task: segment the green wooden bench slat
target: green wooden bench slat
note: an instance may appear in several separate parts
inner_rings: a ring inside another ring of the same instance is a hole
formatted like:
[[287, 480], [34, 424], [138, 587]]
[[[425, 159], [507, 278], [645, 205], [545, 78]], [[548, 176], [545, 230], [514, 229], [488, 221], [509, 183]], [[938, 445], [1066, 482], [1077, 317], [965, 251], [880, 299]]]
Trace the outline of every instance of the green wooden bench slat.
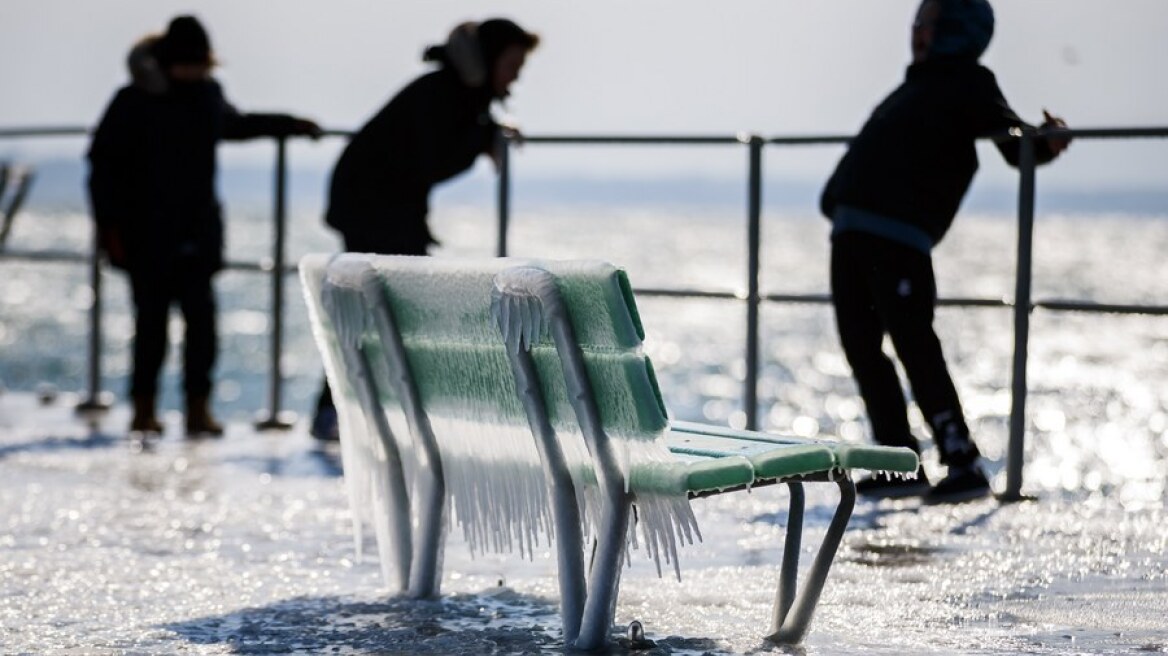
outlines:
[[899, 448], [847, 444], [839, 446], [836, 450], [836, 457], [839, 467], [847, 469], [864, 469], [874, 471], [881, 471], [907, 473], [915, 473], [919, 465], [919, 457], [908, 448]]
[[754, 471], [754, 478], [759, 481], [827, 471], [835, 468], [836, 462], [831, 449], [817, 444], [794, 444], [777, 448], [776, 445], [730, 437], [718, 437], [670, 430], [665, 437], [666, 444], [674, 455], [701, 456], [711, 458], [724, 458], [728, 456], [743, 456], [750, 462]]
[[751, 485], [755, 479], [755, 468], [748, 459], [738, 456], [729, 456], [711, 459], [682, 460], [686, 467], [686, 487], [688, 492], [702, 492], [728, 489]]
[[687, 454], [677, 458], [674, 462], [643, 465], [632, 468], [630, 472], [630, 488], [634, 493], [675, 494], [698, 493], [750, 486], [755, 481], [755, 468], [747, 458], [739, 456], [707, 457]]
[[487, 344], [499, 342], [498, 330], [490, 316], [490, 300], [496, 274], [505, 269], [523, 266], [539, 267], [557, 276], [557, 285], [566, 302], [578, 310], [570, 317], [581, 349], [620, 349], [638, 348], [644, 336], [625, 271], [606, 263], [585, 261], [552, 261], [518, 258], [469, 261], [451, 258], [419, 258], [421, 264], [416, 267], [399, 265], [402, 260], [387, 265], [387, 260], [374, 259], [370, 263], [381, 272], [403, 339], [407, 341], [413, 338], [466, 341]]
[[[515, 388], [504, 345], [412, 340], [404, 344], [416, 385], [428, 412], [435, 416], [487, 416], [528, 429], [526, 416]], [[648, 360], [639, 352], [591, 351], [582, 354], [592, 384], [594, 396], [606, 427], [618, 434], [654, 434], [666, 428], [667, 419]], [[553, 426], [562, 430], [575, 429], [576, 418], [568, 397], [557, 354], [551, 345], [532, 349], [532, 356], [540, 376], [542, 391]], [[396, 402], [391, 387], [380, 380], [379, 388], [383, 402]], [[379, 344], [369, 340], [365, 346], [375, 362], [382, 361]]]
[[758, 444], [765, 449], [769, 445], [787, 448], [797, 445], [816, 445], [829, 449], [833, 455], [835, 466], [841, 469], [860, 469], [906, 473], [916, 473], [919, 463], [918, 456], [909, 449], [901, 447], [872, 446], [851, 444], [828, 440], [819, 440], [779, 435], [685, 422], [671, 422], [671, 432], [684, 435], [702, 435], [714, 440], [723, 439], [736, 439]]

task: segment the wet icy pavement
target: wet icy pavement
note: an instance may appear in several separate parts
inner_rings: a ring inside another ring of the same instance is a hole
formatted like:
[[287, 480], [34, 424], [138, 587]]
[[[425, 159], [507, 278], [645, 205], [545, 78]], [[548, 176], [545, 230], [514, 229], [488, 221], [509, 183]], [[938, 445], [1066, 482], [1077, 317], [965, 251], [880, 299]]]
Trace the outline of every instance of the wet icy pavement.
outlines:
[[[554, 557], [545, 547], [532, 563], [515, 556], [471, 556], [456, 531], [449, 540], [441, 601], [423, 602], [388, 599], [374, 558], [356, 561], [336, 451], [316, 445], [301, 429], [286, 433], [256, 433], [247, 425], [233, 422], [223, 440], [189, 441], [178, 436], [178, 416], [167, 417], [171, 431], [152, 448], [141, 450], [117, 433], [126, 421], [125, 408], [117, 408], [93, 430], [74, 418], [69, 397], [42, 408], [31, 395], [0, 394], [0, 653], [138, 654], [395, 653], [457, 654], [556, 653], [558, 629]], [[682, 550], [683, 582], [659, 578], [644, 552], [635, 552], [622, 589], [617, 621], [642, 620], [659, 653], [967, 654], [1168, 653], [1168, 534], [1162, 500], [1146, 499], [1123, 506], [1113, 496], [1045, 493], [1038, 502], [1004, 505], [988, 500], [947, 509], [860, 502], [805, 645], [785, 650], [762, 644], [776, 580], [787, 498], [776, 488], [694, 502], [706, 543]], [[835, 500], [828, 486], [810, 486], [807, 549], [816, 546]]]

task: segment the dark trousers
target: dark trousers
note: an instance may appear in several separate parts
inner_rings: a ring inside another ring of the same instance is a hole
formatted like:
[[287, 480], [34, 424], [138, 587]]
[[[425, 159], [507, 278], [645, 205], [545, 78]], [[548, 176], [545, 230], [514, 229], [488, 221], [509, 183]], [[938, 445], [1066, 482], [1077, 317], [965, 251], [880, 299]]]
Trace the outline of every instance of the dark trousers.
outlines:
[[831, 264], [831, 284], [839, 337], [867, 410], [875, 441], [883, 445], [908, 447], [919, 453], [919, 446], [909, 427], [906, 401], [894, 363], [882, 350], [883, 339], [887, 334], [906, 373], [917, 404], [930, 425], [943, 465], [963, 465], [972, 462], [979, 454], [969, 435], [958, 396], [947, 368], [939, 340], [932, 327], [937, 298], [931, 255], [880, 237], [858, 232], [843, 232], [833, 237]]
[[185, 326], [183, 354], [184, 391], [188, 399], [208, 396], [211, 390], [211, 374], [217, 354], [216, 305], [212, 284], [213, 272], [208, 272], [206, 266], [183, 257], [169, 264], [164, 270], [130, 271], [132, 297], [135, 308], [135, 334], [133, 348], [133, 367], [130, 390], [131, 396], [156, 396], [159, 373], [165, 358], [168, 342], [167, 331], [171, 306], [177, 303], [183, 315]]

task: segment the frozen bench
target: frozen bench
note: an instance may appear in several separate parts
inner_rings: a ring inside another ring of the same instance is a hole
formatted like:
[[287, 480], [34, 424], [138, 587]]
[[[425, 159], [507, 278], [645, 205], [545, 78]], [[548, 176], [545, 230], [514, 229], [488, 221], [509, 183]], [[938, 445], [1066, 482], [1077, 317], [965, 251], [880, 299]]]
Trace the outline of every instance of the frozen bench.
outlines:
[[[299, 265], [315, 334], [339, 410], [343, 464], [359, 537], [363, 522], [375, 529], [384, 574], [410, 596], [425, 597], [438, 594], [444, 533], [451, 507], [472, 548], [528, 552], [541, 533], [555, 537], [565, 647], [588, 650], [605, 646], [612, 630], [621, 569], [639, 525], [648, 555], [671, 562], [680, 577], [675, 545], [700, 537], [688, 500], [780, 482], [790, 487], [789, 519], [769, 640], [794, 644], [803, 638], [855, 502], [851, 468], [906, 473], [917, 471], [917, 456], [908, 450], [818, 441], [669, 421], [650, 362], [641, 350], [642, 328], [625, 272], [605, 263], [498, 259], [475, 261], [347, 254], [307, 256]], [[804, 499], [802, 482], [832, 482], [840, 488], [840, 503], [800, 590], [797, 582]], [[585, 563], [585, 538], [591, 538], [590, 562]]]

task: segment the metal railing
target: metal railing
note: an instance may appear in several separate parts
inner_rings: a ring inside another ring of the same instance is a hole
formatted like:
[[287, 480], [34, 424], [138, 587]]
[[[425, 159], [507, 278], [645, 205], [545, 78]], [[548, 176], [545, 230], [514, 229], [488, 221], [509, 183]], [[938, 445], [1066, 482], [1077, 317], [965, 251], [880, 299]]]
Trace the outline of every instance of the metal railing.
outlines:
[[[282, 371], [283, 325], [285, 290], [285, 276], [296, 274], [296, 268], [286, 263], [287, 207], [287, 138], [274, 138], [275, 154], [273, 188], [273, 238], [270, 258], [258, 261], [226, 261], [223, 267], [228, 270], [268, 273], [271, 284], [271, 300], [272, 327], [269, 338], [268, 406], [265, 417], [255, 424], [261, 429], [286, 429], [292, 426], [281, 411], [284, 375]], [[103, 310], [102, 277], [103, 264], [95, 231], [89, 253], [66, 251], [28, 251], [16, 249], [0, 249], [0, 262], [8, 259], [44, 263], [76, 263], [88, 265], [93, 300], [89, 313], [89, 336], [87, 354], [87, 397], [78, 405], [78, 410], [84, 412], [100, 411], [109, 408], [109, 395], [103, 392], [101, 382], [102, 320]], [[32, 127], [0, 130], [0, 140], [45, 137], [84, 137], [91, 134], [91, 130], [83, 127]], [[349, 132], [326, 132], [330, 136], [347, 136]]]
[[[1099, 303], [1058, 299], [1032, 300], [1031, 292], [1036, 159], [1034, 141], [1052, 134], [1079, 139], [1168, 138], [1168, 127], [1061, 129], [1060, 130], [1018, 129], [986, 138], [992, 140], [1018, 139], [1020, 143], [1018, 206], [1018, 236], [1014, 299], [956, 298], [939, 299], [941, 305], [963, 307], [1001, 307], [1013, 309], [1014, 338], [1006, 489], [1000, 497], [1005, 500], [1020, 500], [1024, 459], [1028, 347], [1031, 312], [1036, 308], [1067, 311], [1163, 315], [1168, 314], [1168, 306]], [[747, 429], [756, 429], [758, 416], [759, 310], [761, 302], [803, 303], [831, 303], [830, 294], [761, 294], [759, 287], [761, 237], [762, 178], [762, 150], [765, 145], [787, 146], [847, 144], [852, 136], [837, 135], [765, 138], [758, 135], [747, 134], [733, 137], [711, 136], [583, 136], [561, 135], [530, 136], [523, 140], [528, 144], [592, 145], [743, 145], [747, 147], [748, 167], [746, 296], [689, 289], [636, 289], [638, 295], [683, 298], [717, 298], [741, 300], [746, 303], [746, 333], [744, 337], [745, 380], [742, 396]], [[498, 186], [499, 237], [497, 255], [506, 256], [511, 192], [510, 159], [506, 147], [500, 162]]]
[[[745, 295], [697, 289], [636, 289], [643, 296], [737, 300], [746, 303], [746, 334], [744, 338], [745, 377], [743, 404], [748, 429], [758, 427], [759, 310], [762, 303], [830, 303], [829, 294], [762, 294], [759, 284], [760, 271], [763, 149], [767, 146], [845, 145], [852, 137], [841, 135], [766, 138], [754, 134], [731, 136], [605, 136], [547, 135], [526, 137], [523, 143], [557, 145], [638, 145], [745, 146], [747, 151], [747, 262]], [[1015, 334], [1012, 374], [1012, 395], [1006, 489], [1001, 498], [1013, 501], [1021, 497], [1025, 428], [1029, 315], [1036, 308], [1063, 311], [1168, 315], [1168, 306], [1113, 304], [1058, 299], [1038, 300], [1031, 299], [1031, 273], [1035, 186], [1034, 140], [1048, 135], [1042, 130], [1018, 129], [991, 139], [1019, 139], [1018, 236], [1014, 299], [946, 298], [939, 301], [943, 306], [1012, 308]], [[273, 236], [271, 258], [262, 262], [227, 262], [227, 269], [268, 273], [271, 284], [271, 314], [269, 390], [267, 416], [257, 424], [261, 429], [286, 428], [289, 423], [281, 418], [283, 373], [281, 367], [285, 278], [296, 270], [286, 262], [287, 210], [287, 164], [286, 139], [277, 137], [274, 170]], [[95, 238], [90, 252], [0, 250], [0, 260], [17, 259], [33, 262], [68, 262], [89, 264], [93, 295], [88, 352], [88, 395], [79, 410], [103, 409], [107, 406], [101, 387], [101, 263]], [[512, 181], [509, 146], [505, 141], [500, 162], [497, 199], [498, 230], [496, 251], [499, 256], [507, 255]], [[1059, 130], [1058, 135], [1080, 139], [1168, 138], [1168, 127]], [[39, 137], [76, 137], [89, 135], [88, 128], [66, 127], [0, 129], [0, 140]], [[325, 136], [348, 136], [348, 131], [327, 131]]]

